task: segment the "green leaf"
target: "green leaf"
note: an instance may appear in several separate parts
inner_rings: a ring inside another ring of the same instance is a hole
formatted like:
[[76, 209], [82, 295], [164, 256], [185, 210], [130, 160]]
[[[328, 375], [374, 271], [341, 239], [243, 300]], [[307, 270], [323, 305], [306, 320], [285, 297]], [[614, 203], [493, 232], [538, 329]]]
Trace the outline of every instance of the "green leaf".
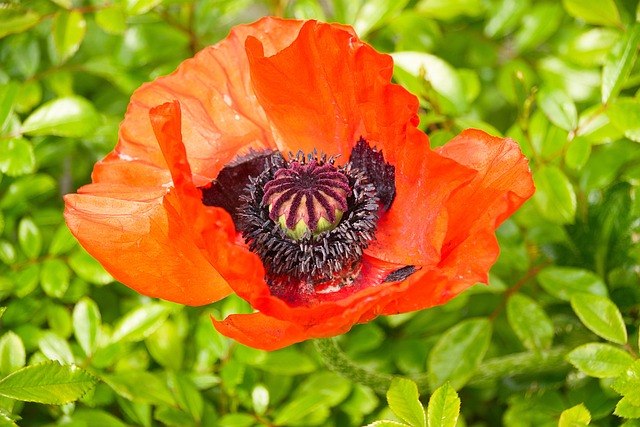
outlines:
[[156, 330], [164, 323], [169, 315], [174, 310], [170, 306], [160, 303], [153, 303], [140, 306], [129, 312], [115, 324], [111, 341], [114, 342], [140, 341], [152, 334]]
[[99, 123], [99, 117], [92, 103], [85, 99], [79, 96], [69, 96], [49, 101], [42, 105], [29, 116], [23, 123], [21, 130], [24, 133], [32, 135], [52, 135], [66, 137], [82, 137], [94, 133]]
[[571, 306], [584, 325], [597, 335], [605, 339], [618, 344], [625, 344], [627, 341], [627, 333], [624, 321], [618, 307], [609, 299], [602, 296], [587, 294], [576, 294], [571, 297]]
[[416, 383], [410, 380], [402, 378], [394, 378], [387, 392], [387, 401], [391, 409], [397, 416], [405, 421], [409, 424], [415, 427], [426, 427], [426, 418], [424, 409], [419, 400], [419, 395]]
[[91, 283], [98, 285], [104, 285], [113, 282], [113, 278], [109, 273], [105, 271], [101, 264], [83, 249], [81, 247], [69, 257], [68, 261], [69, 265], [79, 277]]
[[[0, 133], [4, 129], [6, 124], [11, 116], [12, 112], [13, 112], [14, 102], [17, 96], [19, 88], [19, 84], [14, 81], [10, 81], [0, 86]], [[2, 161], [2, 156], [0, 155], [0, 165]], [[0, 149], [0, 153], [3, 151]]]
[[569, 301], [573, 295], [580, 293], [589, 293], [606, 297], [608, 296], [607, 288], [603, 281], [596, 275], [590, 271], [582, 269], [570, 267], [561, 267], [551, 266], [542, 270], [538, 275], [537, 279], [545, 290], [550, 294], [564, 301]]
[[635, 360], [610, 386], [617, 392], [623, 396], [633, 405], [640, 406], [640, 360]]
[[571, 141], [565, 154], [565, 161], [567, 166], [576, 170], [580, 170], [587, 162], [591, 154], [591, 143], [587, 137], [582, 136], [578, 136]]
[[640, 24], [635, 23], [624, 35], [608, 54], [603, 68], [602, 83], [602, 103], [607, 104], [609, 100], [616, 97], [620, 91], [628, 77], [637, 57], [638, 45], [640, 41]]
[[273, 421], [274, 425], [293, 425], [300, 424], [302, 421], [311, 416], [317, 411], [321, 411], [328, 412], [327, 405], [323, 400], [318, 400], [314, 394], [306, 394], [304, 395], [299, 395], [289, 400], [276, 411]]
[[364, 2], [359, 9], [356, 17], [352, 24], [357, 33], [361, 37], [363, 37], [386, 20], [387, 20], [396, 14], [404, 8], [408, 2], [408, 0], [369, 0]]
[[176, 406], [177, 403], [167, 385], [156, 376], [148, 371], [123, 371], [113, 375], [103, 375], [101, 379], [106, 383], [118, 394], [123, 397], [134, 402], [143, 403], [147, 403], [155, 405], [163, 405]]
[[542, 167], [534, 173], [534, 180], [536, 187], [536, 192], [533, 197], [535, 203], [543, 217], [556, 224], [566, 224], [574, 222], [577, 204], [575, 192], [571, 183], [564, 173], [558, 167], [551, 165], [542, 166]]
[[41, 18], [39, 14], [31, 10], [26, 10], [21, 8], [12, 10], [12, 7], [0, 8], [0, 21], [2, 24], [0, 27], [0, 39], [10, 34], [20, 33], [27, 30], [38, 23]]
[[583, 427], [589, 425], [591, 421], [591, 415], [588, 409], [582, 403], [565, 410], [561, 413], [559, 422], [558, 427]]
[[18, 228], [18, 240], [23, 251], [28, 258], [33, 259], [38, 257], [42, 248], [42, 237], [39, 229], [31, 218], [23, 218], [20, 222]]
[[488, 347], [492, 332], [489, 320], [485, 318], [469, 319], [460, 322], [445, 332], [438, 340], [429, 354], [427, 367], [431, 389], [436, 389], [448, 381], [454, 389], [460, 389], [472, 376], [483, 357]]
[[640, 418], [640, 405], [634, 405], [630, 400], [626, 398], [622, 398], [618, 403], [615, 408], [614, 415], [625, 418], [636, 419]]
[[141, 15], [146, 13], [158, 5], [163, 1], [161, 0], [126, 0], [125, 2], [126, 8], [126, 12], [130, 15]]
[[366, 425], [365, 427], [412, 427], [407, 424], [390, 420], [380, 420]]
[[112, 34], [122, 34], [126, 29], [126, 21], [124, 12], [120, 4], [114, 4], [94, 12], [95, 20], [98, 26], [107, 33]]
[[563, 4], [566, 10], [569, 14], [590, 24], [610, 26], [621, 26], [620, 17], [614, 0], [563, 0]]
[[482, 14], [484, 11], [483, 2], [480, 0], [421, 0], [418, 4], [416, 10], [428, 17], [446, 20], [454, 18], [461, 15], [476, 16]]
[[428, 416], [428, 427], [455, 427], [460, 413], [460, 399], [454, 389], [446, 383], [433, 392], [428, 404], [427, 418]]
[[23, 138], [19, 137], [15, 138], [0, 139], [0, 172], [10, 176], [19, 176], [28, 174], [33, 172], [35, 168], [35, 159], [33, 147], [29, 141]]
[[249, 414], [243, 413], [231, 413], [225, 415], [219, 420], [217, 425], [220, 427], [251, 427], [256, 425], [256, 419]]
[[59, 299], [63, 297], [69, 287], [70, 281], [71, 271], [65, 262], [59, 259], [47, 259], [42, 264], [40, 275], [40, 280], [41, 286], [45, 293], [50, 297]]
[[40, 349], [45, 356], [51, 360], [55, 360], [68, 365], [74, 364], [74, 358], [70, 347], [66, 340], [60, 337], [51, 331], [48, 331], [43, 333], [38, 342]]
[[86, 22], [82, 13], [76, 9], [71, 11], [59, 11], [54, 18], [52, 31], [53, 41], [58, 57], [58, 63], [64, 63], [78, 51], [86, 32]]
[[13, 265], [16, 261], [16, 252], [14, 246], [9, 242], [0, 238], [0, 261], [1, 261], [8, 265]]
[[12, 331], [7, 331], [0, 339], [0, 376], [5, 376], [23, 367], [26, 362], [26, 353], [24, 345], [21, 338]]
[[184, 353], [183, 341], [174, 322], [168, 320], [163, 323], [151, 334], [146, 338], [145, 343], [150, 354], [159, 364], [168, 369], [179, 371], [182, 365]]
[[101, 328], [101, 315], [97, 304], [86, 296], [78, 301], [73, 311], [73, 319], [74, 335], [79, 345], [80, 345], [87, 357], [91, 357], [97, 349], [99, 340], [99, 336]]
[[601, 343], [589, 343], [580, 346], [572, 350], [566, 357], [568, 362], [586, 374], [593, 377], [600, 378], [615, 378], [628, 368], [634, 361], [633, 357], [627, 352], [620, 349], [609, 344]]
[[640, 101], [635, 99], [622, 98], [617, 100], [607, 109], [606, 113], [614, 127], [620, 131], [623, 132], [626, 137], [636, 142], [640, 142]]
[[571, 131], [577, 128], [578, 122], [578, 114], [577, 109], [572, 99], [564, 92], [560, 90], [551, 90], [547, 88], [543, 88], [539, 93], [538, 98], [538, 104], [549, 120], [557, 126], [567, 131]]
[[467, 108], [466, 94], [464, 84], [454, 68], [443, 60], [431, 54], [420, 52], [397, 52], [392, 54], [393, 59], [396, 66], [414, 76], [427, 81], [440, 96], [438, 101], [443, 104], [442, 107], [453, 112], [464, 112]]
[[71, 233], [66, 225], [67, 224], [61, 224], [56, 231], [51, 241], [49, 248], [49, 254], [52, 255], [57, 256], [65, 254], [75, 247], [77, 244], [77, 240]]
[[70, 418], [73, 422], [78, 422], [80, 426], [120, 427], [127, 427], [127, 425], [114, 416], [102, 410], [94, 409], [77, 408], [73, 413]]
[[83, 369], [77, 366], [64, 366], [55, 361], [48, 361], [23, 368], [0, 380], [0, 395], [19, 400], [54, 405], [62, 405], [77, 400], [94, 387], [97, 382], [96, 378]]
[[183, 374], [179, 374], [175, 372], [170, 372], [168, 375], [168, 384], [170, 389], [175, 397], [180, 408], [190, 414], [195, 421], [199, 424], [202, 417], [204, 404], [202, 396], [194, 384], [193, 381]]
[[510, 325], [520, 340], [527, 349], [534, 350], [542, 350], [550, 347], [554, 334], [553, 324], [542, 307], [534, 300], [522, 294], [513, 294], [507, 302], [507, 314]]

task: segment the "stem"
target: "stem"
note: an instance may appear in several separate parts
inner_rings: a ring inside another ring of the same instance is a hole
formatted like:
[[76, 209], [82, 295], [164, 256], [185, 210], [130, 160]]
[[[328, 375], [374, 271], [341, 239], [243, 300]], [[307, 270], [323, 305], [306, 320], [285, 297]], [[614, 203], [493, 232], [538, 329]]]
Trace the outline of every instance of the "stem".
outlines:
[[[543, 352], [523, 352], [490, 359], [480, 364], [467, 384], [471, 386], [480, 386], [487, 385], [504, 377], [523, 374], [535, 374], [563, 369], [567, 366], [564, 357], [569, 349], [565, 347], [559, 347]], [[352, 381], [369, 387], [380, 394], [386, 393], [392, 380], [397, 377], [404, 376], [379, 373], [367, 369], [352, 361], [339, 347], [336, 338], [314, 340], [315, 347], [320, 354], [324, 362], [329, 369]], [[424, 373], [405, 377], [417, 383], [418, 387], [423, 394], [431, 392], [428, 382], [428, 374]]]

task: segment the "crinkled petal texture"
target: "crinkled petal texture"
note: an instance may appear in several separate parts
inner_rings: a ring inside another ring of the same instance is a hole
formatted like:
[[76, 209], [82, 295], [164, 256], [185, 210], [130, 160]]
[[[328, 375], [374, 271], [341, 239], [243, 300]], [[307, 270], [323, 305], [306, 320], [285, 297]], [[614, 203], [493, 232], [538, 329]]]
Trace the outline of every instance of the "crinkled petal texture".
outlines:
[[[265, 18], [253, 24], [236, 27], [226, 39], [183, 63], [175, 73], [145, 85], [133, 94], [116, 149], [94, 167], [93, 183], [66, 197], [68, 225], [84, 247], [118, 279], [138, 292], [186, 304], [204, 304], [221, 298], [233, 291], [249, 302], [257, 312], [230, 316], [220, 321], [212, 319], [219, 332], [253, 347], [271, 350], [310, 338], [331, 336], [346, 332], [356, 323], [368, 321], [379, 315], [399, 313], [441, 304], [476, 282], [483, 282], [498, 253], [494, 230], [535, 191], [526, 161], [514, 140], [491, 137], [482, 131], [467, 130], [439, 150], [430, 150], [427, 136], [417, 129], [419, 101], [402, 87], [391, 83], [393, 60], [360, 41], [349, 26]], [[346, 162], [355, 143], [362, 137], [379, 149], [396, 170], [396, 199], [379, 222], [375, 240], [365, 252], [359, 276], [352, 285], [336, 290], [320, 290], [295, 306], [271, 295], [259, 257], [249, 252], [234, 228], [230, 215], [221, 208], [203, 206], [199, 187], [213, 180], [224, 165], [251, 149], [313, 152], [340, 155], [337, 162]], [[384, 281], [390, 273], [411, 264], [417, 271], [404, 281]]]

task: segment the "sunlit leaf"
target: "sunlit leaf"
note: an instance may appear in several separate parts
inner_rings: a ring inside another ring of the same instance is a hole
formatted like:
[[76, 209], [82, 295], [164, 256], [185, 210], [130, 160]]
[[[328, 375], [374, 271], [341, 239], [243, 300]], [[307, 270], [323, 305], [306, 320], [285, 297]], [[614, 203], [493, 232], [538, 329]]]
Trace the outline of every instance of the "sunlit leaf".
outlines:
[[460, 399], [454, 389], [447, 383], [435, 390], [429, 400], [427, 416], [428, 420], [428, 427], [455, 427], [459, 418], [460, 410]]
[[77, 96], [68, 96], [70, 97], [59, 98], [48, 102], [42, 105], [29, 116], [24, 122], [21, 131], [24, 133], [32, 135], [53, 135], [67, 137], [82, 137], [94, 132], [100, 120], [93, 104], [84, 98]]
[[60, 405], [77, 400], [89, 390], [94, 387], [97, 381], [93, 376], [83, 369], [73, 365], [65, 366], [54, 361], [27, 366], [0, 380], [0, 395], [19, 400], [55, 405]]
[[605, 297], [597, 295], [579, 293], [571, 296], [571, 306], [577, 315], [585, 326], [601, 337], [617, 344], [625, 344], [627, 340], [627, 333], [624, 321], [618, 307], [609, 299]]
[[411, 425], [417, 427], [426, 427], [426, 415], [423, 407], [419, 400], [419, 395], [417, 385], [412, 381], [401, 378], [397, 378], [393, 380], [387, 393], [387, 399], [389, 406], [396, 415]]
[[567, 356], [567, 360], [574, 366], [590, 376], [600, 378], [615, 378], [634, 362], [633, 357], [627, 352], [609, 344], [601, 343], [588, 343], [573, 349]]

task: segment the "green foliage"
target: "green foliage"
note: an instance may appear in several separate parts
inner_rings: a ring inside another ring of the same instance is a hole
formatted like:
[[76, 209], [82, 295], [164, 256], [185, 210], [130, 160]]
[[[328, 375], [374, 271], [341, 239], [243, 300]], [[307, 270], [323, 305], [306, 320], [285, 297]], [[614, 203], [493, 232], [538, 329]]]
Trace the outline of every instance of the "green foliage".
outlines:
[[[0, 378], [0, 425], [209, 426], [466, 426], [527, 426], [640, 425], [639, 339], [640, 277], [640, 66], [637, 62], [640, 33], [638, 0], [416, 0], [412, 1], [120, 0], [9, 0], [0, 2]], [[62, 196], [89, 182], [92, 166], [112, 149], [131, 93], [144, 82], [173, 71], [180, 62], [226, 36], [232, 25], [250, 22], [266, 14], [348, 23], [377, 50], [390, 53], [395, 62], [394, 79], [419, 97], [420, 127], [429, 134], [433, 148], [443, 144], [464, 128], [476, 127], [517, 140], [529, 159], [537, 189], [535, 197], [497, 230], [501, 254], [491, 273], [490, 286], [476, 286], [445, 305], [415, 313], [386, 317], [355, 327], [339, 341], [349, 359], [362, 368], [361, 377], [347, 379], [328, 371], [309, 342], [268, 354], [239, 345], [213, 331], [210, 318], [247, 310], [246, 304], [235, 296], [207, 307], [184, 307], [141, 297], [122, 286], [78, 245], [64, 223]], [[375, 383], [366, 379], [372, 370], [382, 373]]]

